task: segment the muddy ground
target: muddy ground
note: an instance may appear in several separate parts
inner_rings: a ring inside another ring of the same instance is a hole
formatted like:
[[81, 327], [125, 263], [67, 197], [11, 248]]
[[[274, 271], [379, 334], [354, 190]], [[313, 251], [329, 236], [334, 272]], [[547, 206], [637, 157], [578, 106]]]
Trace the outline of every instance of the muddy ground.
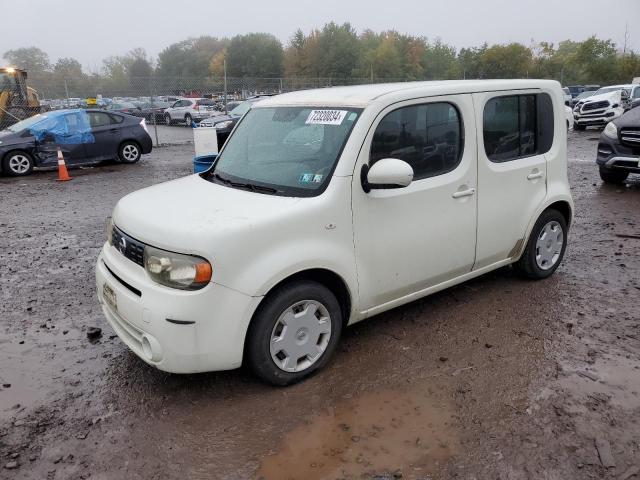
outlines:
[[[597, 131], [571, 133], [569, 174], [577, 210], [564, 263], [553, 277], [540, 283], [518, 279], [508, 267], [347, 329], [334, 360], [324, 371], [304, 383], [285, 389], [266, 386], [244, 371], [180, 376], [162, 373], [146, 365], [126, 349], [103, 319], [94, 294], [94, 263], [105, 237], [105, 219], [120, 196], [142, 187], [190, 173], [192, 147], [178, 146], [159, 148], [135, 166], [110, 165], [71, 171], [73, 182], [57, 183], [54, 172], [41, 172], [24, 179], [0, 179], [0, 479], [336, 479], [340, 478], [415, 479], [640, 479], [640, 239], [623, 236], [640, 234], [640, 176], [623, 187], [603, 186], [594, 165]], [[88, 342], [86, 329], [101, 326], [104, 335], [95, 343]]]

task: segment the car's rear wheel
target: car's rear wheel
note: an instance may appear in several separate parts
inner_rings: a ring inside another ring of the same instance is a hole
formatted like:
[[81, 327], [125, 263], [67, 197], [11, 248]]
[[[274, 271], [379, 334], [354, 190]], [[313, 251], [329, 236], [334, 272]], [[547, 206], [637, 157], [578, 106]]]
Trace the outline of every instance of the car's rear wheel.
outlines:
[[542, 213], [534, 225], [524, 252], [519, 260], [514, 266], [519, 273], [526, 277], [533, 279], [544, 279], [553, 274], [562, 261], [566, 248], [568, 228], [564, 217], [558, 210], [550, 209]]
[[326, 365], [338, 344], [343, 324], [341, 308], [335, 295], [327, 288], [317, 282], [309, 281], [301, 281], [283, 285], [267, 296], [257, 311], [248, 331], [245, 351], [247, 363], [256, 374], [265, 381], [274, 385], [289, 385], [300, 381]]
[[30, 174], [32, 171], [34, 166], [33, 159], [28, 153], [21, 151], [13, 151], [15, 152], [10, 152], [2, 159], [2, 170], [6, 175], [13, 176], [24, 176]]
[[574, 123], [574, 130], [580, 131], [584, 131], [586, 128], [586, 126], [585, 125], [581, 125], [575, 122]]
[[173, 122], [172, 121], [171, 116], [167, 113], [166, 115], [165, 113], [164, 120], [166, 125], [172, 125]]
[[191, 127], [192, 123], [192, 117], [190, 114], [186, 114], [184, 120], [185, 120], [185, 124], [187, 127]]
[[624, 183], [627, 178], [629, 173], [625, 171], [611, 170], [600, 167], [599, 172], [601, 179], [606, 183], [615, 184], [619, 185]]
[[121, 144], [118, 154], [120, 162], [129, 164], [136, 163], [140, 159], [141, 155], [141, 150], [140, 145], [132, 141], [128, 141]]

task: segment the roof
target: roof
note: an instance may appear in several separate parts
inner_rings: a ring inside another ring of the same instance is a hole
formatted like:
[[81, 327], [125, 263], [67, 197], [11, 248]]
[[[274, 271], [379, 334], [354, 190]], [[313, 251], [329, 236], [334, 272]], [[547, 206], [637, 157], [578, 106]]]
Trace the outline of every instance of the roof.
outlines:
[[332, 87], [286, 93], [262, 100], [256, 107], [280, 106], [289, 105], [317, 105], [326, 106], [337, 105], [357, 107], [365, 107], [379, 98], [387, 95], [400, 94], [415, 94], [415, 96], [432, 96], [446, 94], [536, 88], [553, 85], [560, 86], [557, 82], [549, 80], [521, 80], [462, 80], [389, 83], [349, 86]]

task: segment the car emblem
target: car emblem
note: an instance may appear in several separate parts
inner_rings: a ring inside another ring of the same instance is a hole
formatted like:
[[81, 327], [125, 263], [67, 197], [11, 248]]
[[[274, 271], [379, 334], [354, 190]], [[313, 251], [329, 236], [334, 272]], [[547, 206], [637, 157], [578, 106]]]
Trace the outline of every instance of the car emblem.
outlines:
[[123, 254], [126, 252], [126, 248], [127, 244], [126, 243], [126, 239], [123, 237], [121, 237], [120, 242], [119, 249]]

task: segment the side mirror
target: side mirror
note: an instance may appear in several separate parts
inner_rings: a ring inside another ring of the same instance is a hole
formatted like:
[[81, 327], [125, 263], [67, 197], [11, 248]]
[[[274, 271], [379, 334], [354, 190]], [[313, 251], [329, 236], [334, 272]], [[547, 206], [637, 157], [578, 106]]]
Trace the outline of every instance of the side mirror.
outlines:
[[414, 173], [413, 168], [406, 162], [400, 159], [386, 158], [378, 161], [371, 167], [364, 165], [361, 171], [361, 181], [364, 192], [368, 193], [373, 189], [390, 189], [407, 187], [412, 182]]

